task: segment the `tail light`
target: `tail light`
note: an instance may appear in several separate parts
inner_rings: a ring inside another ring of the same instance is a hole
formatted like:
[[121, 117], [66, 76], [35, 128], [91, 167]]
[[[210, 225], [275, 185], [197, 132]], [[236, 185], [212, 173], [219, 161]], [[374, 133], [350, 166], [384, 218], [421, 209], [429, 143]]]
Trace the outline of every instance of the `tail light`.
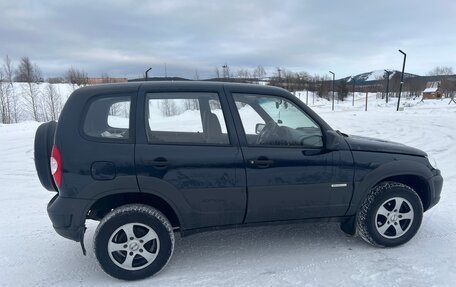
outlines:
[[51, 154], [50, 163], [50, 165], [51, 173], [54, 179], [54, 181], [58, 188], [60, 188], [62, 180], [62, 160], [61, 155], [59, 149], [55, 146], [53, 146]]

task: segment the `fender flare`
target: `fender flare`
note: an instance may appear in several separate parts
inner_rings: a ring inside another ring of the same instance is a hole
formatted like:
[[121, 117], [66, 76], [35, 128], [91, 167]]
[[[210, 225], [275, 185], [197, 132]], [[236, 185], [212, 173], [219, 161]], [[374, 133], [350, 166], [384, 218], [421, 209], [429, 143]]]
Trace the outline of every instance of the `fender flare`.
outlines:
[[[425, 182], [434, 175], [426, 165], [415, 161], [407, 160], [395, 160], [380, 165], [366, 175], [358, 181], [354, 182], [354, 189], [349, 209], [347, 210], [346, 215], [354, 215], [367, 195], [369, 190], [379, 183], [390, 177], [399, 176], [415, 176], [420, 178]], [[427, 184], [429, 191], [433, 195], [433, 185]], [[371, 163], [372, 165], [376, 163]]]
[[174, 201], [169, 198], [164, 194], [154, 189], [141, 190], [137, 189], [115, 189], [99, 194], [95, 197], [90, 200], [90, 204], [87, 205], [84, 212], [84, 217], [80, 219], [80, 224], [81, 226], [85, 225], [85, 222], [87, 218], [87, 215], [94, 205], [101, 200], [105, 199], [111, 196], [126, 194], [133, 195], [133, 194], [144, 195], [152, 195], [158, 198], [168, 204], [176, 216], [180, 224], [180, 229], [184, 228], [185, 224], [185, 220]]

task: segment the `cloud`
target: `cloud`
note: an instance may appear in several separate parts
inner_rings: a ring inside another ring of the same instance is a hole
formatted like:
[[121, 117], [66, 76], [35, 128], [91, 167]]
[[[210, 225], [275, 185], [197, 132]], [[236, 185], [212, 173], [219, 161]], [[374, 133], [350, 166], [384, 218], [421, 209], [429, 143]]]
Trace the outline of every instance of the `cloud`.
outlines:
[[402, 57], [397, 51], [399, 47], [408, 53], [407, 71], [414, 73], [423, 74], [437, 65], [447, 65], [456, 67], [456, 60], [452, 55], [456, 45], [454, 35], [456, 4], [452, 1], [435, 1], [431, 4], [423, 1], [297, 1], [163, 1], [37, 1], [14, 1], [0, 0], [0, 54], [17, 59], [26, 55], [41, 66], [44, 73], [49, 76], [61, 74], [70, 66], [82, 68], [95, 77], [103, 73], [119, 76], [138, 77], [147, 67], [152, 66], [154, 75], [163, 75], [166, 62], [168, 75], [192, 77], [197, 69], [201, 77], [211, 77], [215, 67], [228, 63], [234, 70], [241, 67], [252, 68], [260, 64], [270, 69], [281, 67], [313, 73], [326, 73], [330, 69], [335, 71], [339, 77], [386, 67], [400, 69]]

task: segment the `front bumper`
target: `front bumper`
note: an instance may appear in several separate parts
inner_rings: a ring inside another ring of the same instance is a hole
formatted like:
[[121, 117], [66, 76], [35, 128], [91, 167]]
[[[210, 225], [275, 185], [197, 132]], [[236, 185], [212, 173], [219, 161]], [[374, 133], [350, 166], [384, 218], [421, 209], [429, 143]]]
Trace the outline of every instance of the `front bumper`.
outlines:
[[90, 200], [68, 198], [60, 197], [58, 194], [52, 198], [48, 204], [47, 211], [54, 228], [58, 234], [68, 239], [80, 242], [83, 237], [85, 230], [85, 221], [88, 208], [91, 202]]
[[429, 181], [429, 185], [431, 189], [431, 196], [429, 204], [427, 210], [431, 208], [437, 204], [440, 201], [442, 188], [443, 186], [443, 178], [441, 175], [440, 170], [435, 170], [435, 175], [428, 180]]

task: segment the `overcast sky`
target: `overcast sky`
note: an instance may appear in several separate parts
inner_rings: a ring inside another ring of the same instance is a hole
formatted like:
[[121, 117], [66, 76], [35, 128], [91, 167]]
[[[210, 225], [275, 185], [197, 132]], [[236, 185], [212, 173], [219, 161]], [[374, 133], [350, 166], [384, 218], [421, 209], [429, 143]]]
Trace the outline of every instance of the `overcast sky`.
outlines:
[[8, 55], [17, 63], [21, 56], [28, 56], [39, 65], [46, 76], [60, 75], [70, 66], [86, 70], [90, 76], [98, 76], [105, 73], [115, 76], [137, 77], [149, 66], [153, 67], [152, 75], [163, 77], [166, 63], [168, 76], [181, 76], [193, 78], [196, 69], [201, 77], [214, 77], [214, 67], [227, 63], [235, 72], [239, 67], [250, 68], [261, 65], [271, 72], [277, 67], [320, 74], [333, 70], [338, 78], [373, 70], [388, 68], [401, 70], [402, 56], [397, 50], [401, 49], [408, 53], [406, 72], [425, 74], [435, 66], [442, 65], [456, 67], [456, 1], [403, 1], [399, 0], [355, 1], [264, 1], [193, 1], [189, 0], [139, 1], [126, 0], [118, 1], [72, 1], [40, 1], [0, 0], [0, 57]]

